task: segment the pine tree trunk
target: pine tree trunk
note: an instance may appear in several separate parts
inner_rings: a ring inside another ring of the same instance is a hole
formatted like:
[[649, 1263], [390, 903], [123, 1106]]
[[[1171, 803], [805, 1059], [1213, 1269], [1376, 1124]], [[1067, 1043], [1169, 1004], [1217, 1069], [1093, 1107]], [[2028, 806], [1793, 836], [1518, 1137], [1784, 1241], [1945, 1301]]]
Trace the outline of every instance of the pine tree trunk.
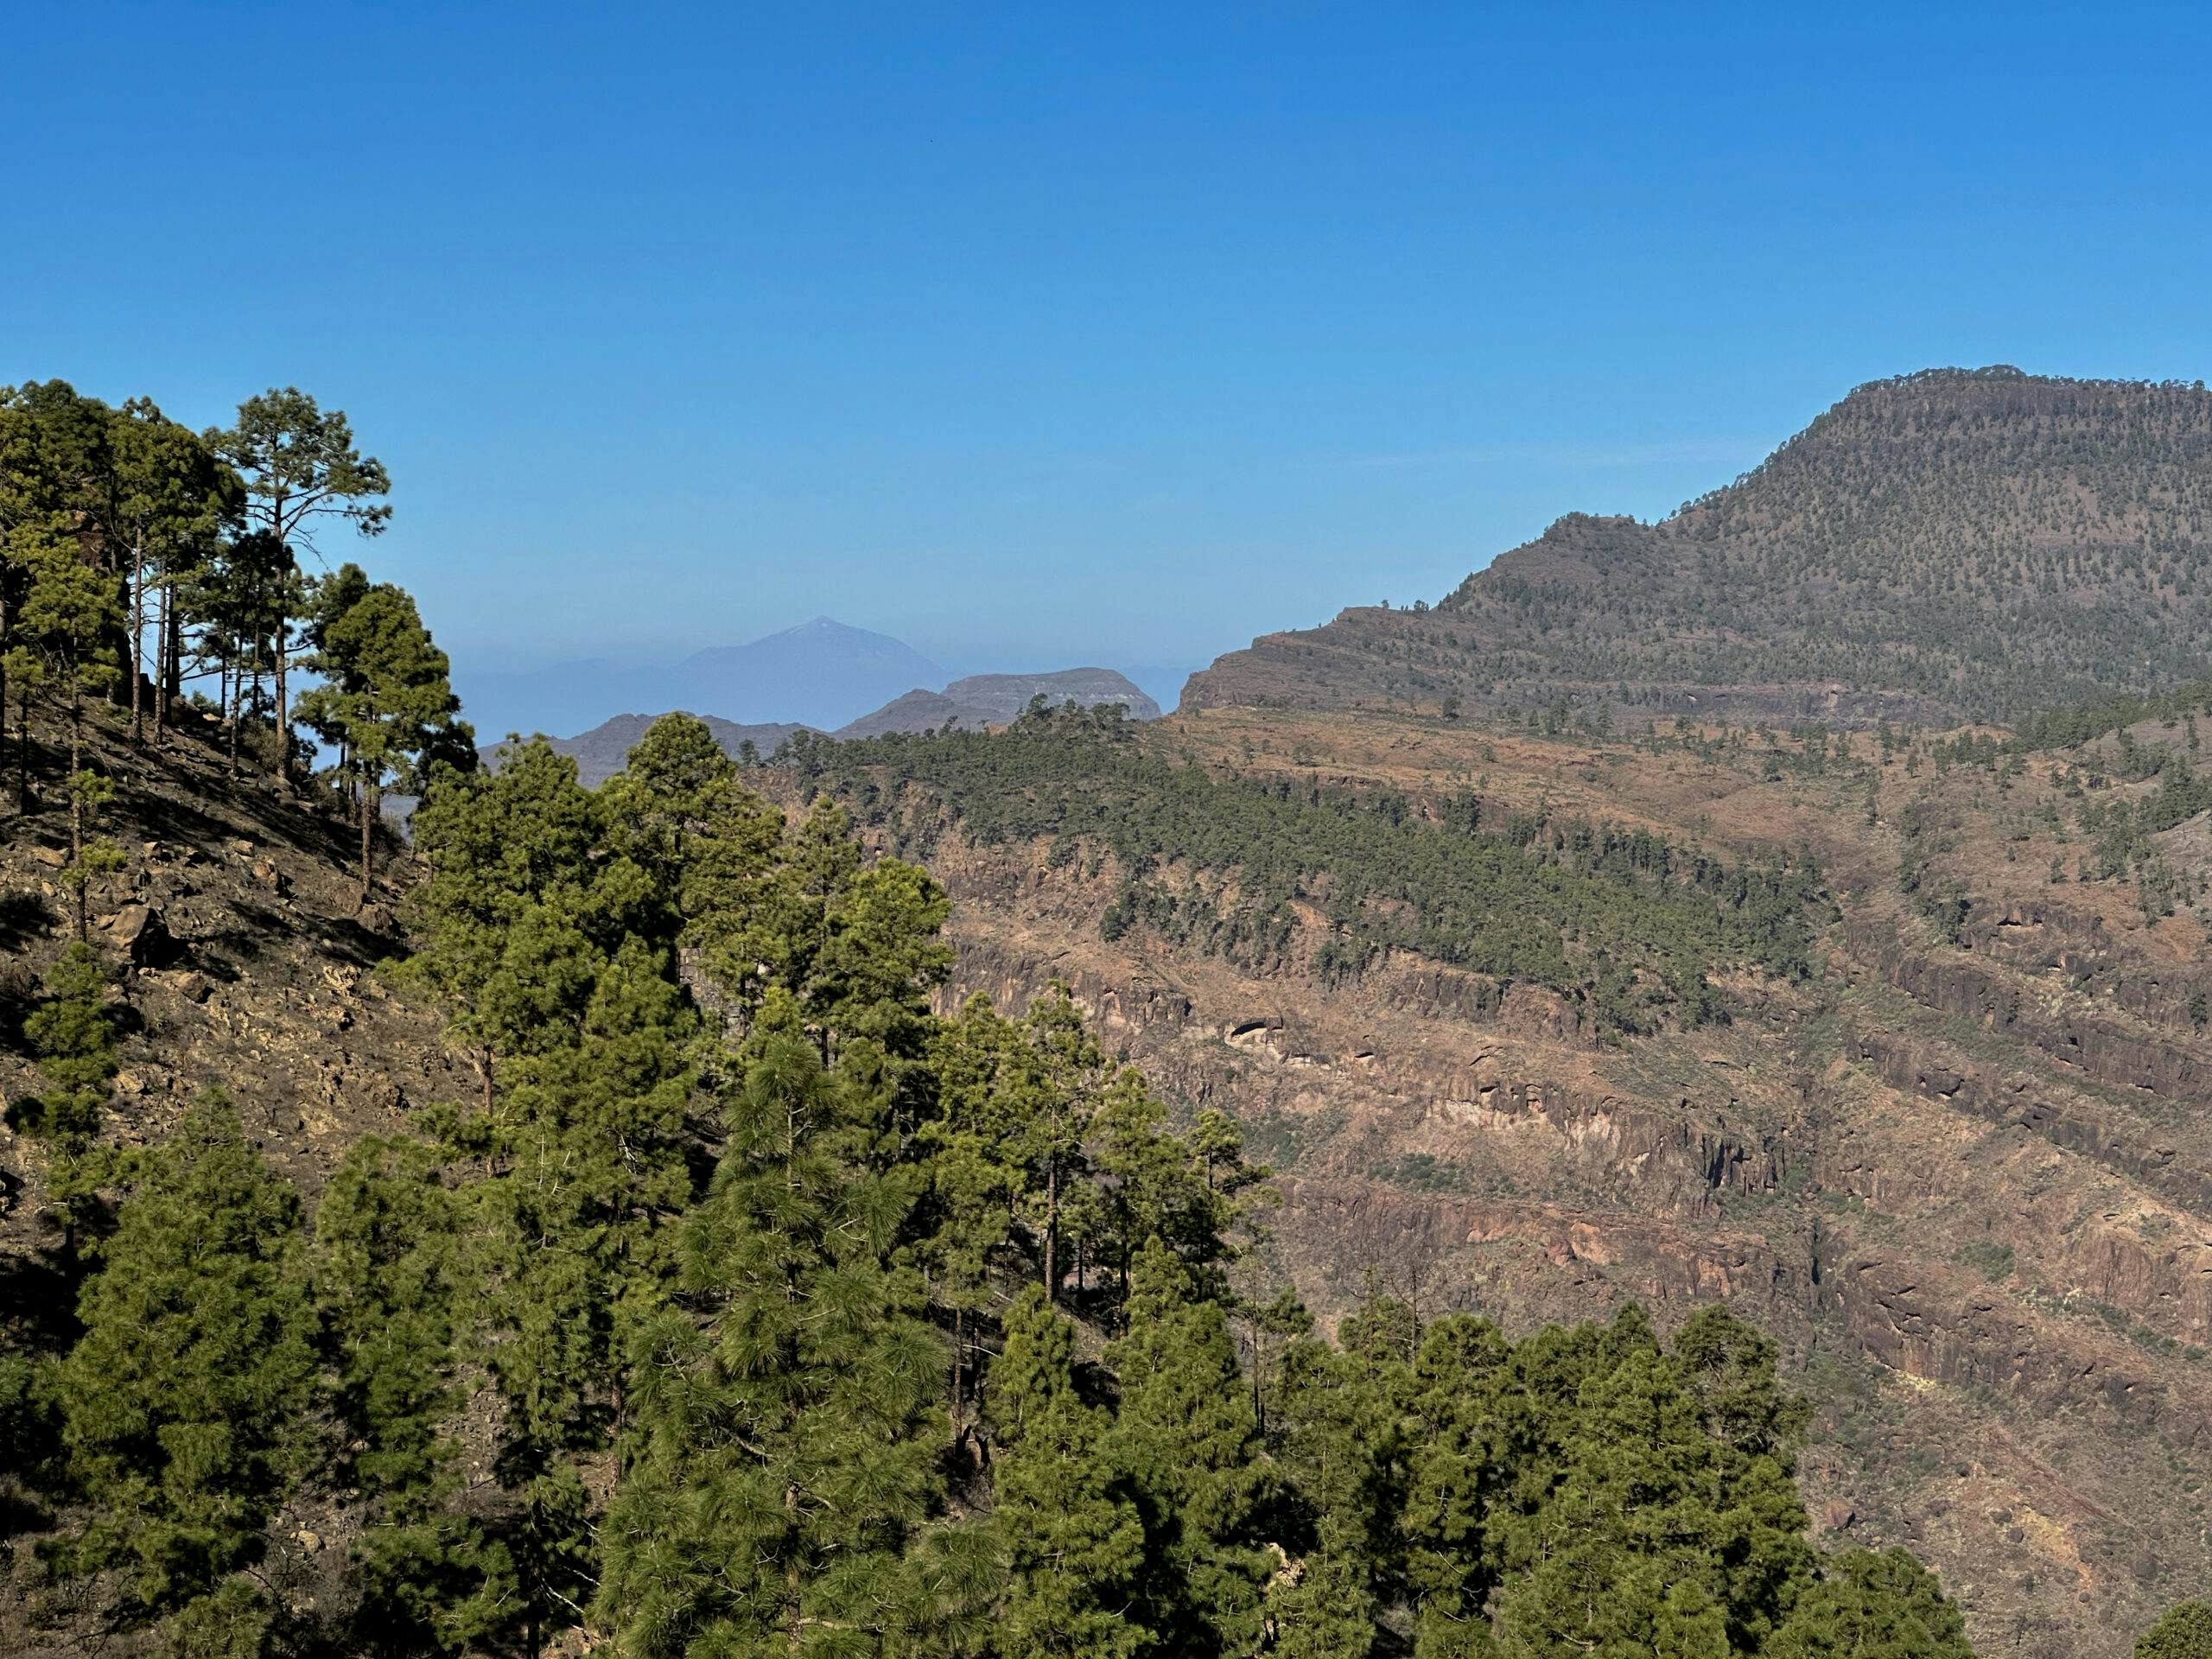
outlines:
[[81, 768], [81, 684], [73, 666], [71, 679], [69, 798], [70, 803], [70, 835], [75, 906], [76, 935], [79, 944], [88, 938], [87, 887], [83, 878], [83, 795], [76, 782]]
[[368, 903], [372, 887], [372, 847], [374, 820], [380, 809], [380, 786], [375, 780], [365, 780], [362, 788], [359, 821], [360, 840], [360, 902], [364, 906]]
[[134, 541], [131, 612], [130, 715], [129, 734], [130, 742], [135, 746], [142, 741], [142, 688], [143, 661], [144, 604], [144, 550], [143, 533]]
[[1059, 1287], [1058, 1271], [1058, 1213], [1060, 1169], [1057, 1154], [1047, 1160], [1047, 1209], [1044, 1254], [1045, 1286], [1049, 1303], [1056, 1304]]
[[785, 1567], [785, 1586], [788, 1649], [794, 1654], [799, 1653], [802, 1646], [803, 1632], [798, 1543], [798, 1494], [796, 1484], [787, 1484], [785, 1498], [786, 1522], [791, 1553]]
[[288, 785], [291, 780], [289, 744], [289, 706], [287, 701], [289, 643], [289, 623], [287, 619], [279, 617], [275, 643], [275, 726], [276, 739], [276, 758], [273, 775]]
[[165, 582], [156, 586], [156, 601], [155, 671], [153, 683], [153, 721], [154, 743], [156, 747], [163, 747], [168, 709], [168, 585]]
[[951, 1411], [952, 1444], [956, 1447], [961, 1445], [966, 1434], [964, 1418], [965, 1382], [965, 1308], [957, 1306], [954, 1309], [951, 1386]]
[[19, 816], [29, 812], [29, 781], [28, 778], [29, 744], [28, 731], [29, 685], [20, 685], [17, 693], [16, 754], [16, 810]]
[[175, 598], [173, 580], [162, 586], [162, 612], [165, 620], [168, 649], [166, 675], [159, 705], [162, 719], [166, 720], [170, 713], [171, 704], [181, 696], [182, 617]]

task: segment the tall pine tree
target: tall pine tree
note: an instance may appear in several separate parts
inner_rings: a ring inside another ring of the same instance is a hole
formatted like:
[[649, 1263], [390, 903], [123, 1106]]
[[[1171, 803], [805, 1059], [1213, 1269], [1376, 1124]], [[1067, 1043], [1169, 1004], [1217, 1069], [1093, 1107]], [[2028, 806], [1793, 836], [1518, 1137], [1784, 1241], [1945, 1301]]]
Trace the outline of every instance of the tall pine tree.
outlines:
[[1010, 1575], [1006, 1602], [995, 1637], [995, 1651], [1010, 1659], [1033, 1655], [1064, 1659], [1131, 1659], [1152, 1647], [1155, 1637], [1140, 1620], [1136, 1603], [1143, 1580], [1145, 1527], [1108, 1450], [1111, 1418], [1081, 1398], [1075, 1372], [1076, 1330], [1033, 1286], [1025, 1290], [1006, 1314], [1004, 1349], [989, 1370], [989, 1413], [996, 1433], [992, 1480], [995, 1522]]
[[632, 1368], [636, 1398], [624, 1481], [601, 1530], [607, 1556], [598, 1607], [630, 1655], [872, 1654], [920, 1651], [926, 1638], [974, 1617], [969, 1572], [951, 1569], [937, 1530], [944, 1497], [937, 1459], [946, 1440], [941, 1342], [925, 1319], [919, 1276], [893, 1263], [918, 1191], [912, 1166], [882, 1165], [887, 1105], [879, 1093], [826, 1069], [789, 994], [772, 991], [749, 1042], [739, 1085], [726, 1105], [727, 1143], [710, 1193], [685, 1224], [678, 1303], [639, 1334]]
[[247, 1143], [232, 1109], [217, 1096], [194, 1104], [168, 1142], [149, 1155], [79, 1303], [84, 1336], [62, 1362], [55, 1382], [69, 1474], [86, 1502], [88, 1523], [61, 1557], [70, 1567], [123, 1567], [137, 1610], [175, 1614], [193, 1641], [251, 1630], [266, 1614], [254, 1588], [232, 1576], [259, 1558], [264, 1527], [300, 1471], [315, 1365], [296, 1196]]

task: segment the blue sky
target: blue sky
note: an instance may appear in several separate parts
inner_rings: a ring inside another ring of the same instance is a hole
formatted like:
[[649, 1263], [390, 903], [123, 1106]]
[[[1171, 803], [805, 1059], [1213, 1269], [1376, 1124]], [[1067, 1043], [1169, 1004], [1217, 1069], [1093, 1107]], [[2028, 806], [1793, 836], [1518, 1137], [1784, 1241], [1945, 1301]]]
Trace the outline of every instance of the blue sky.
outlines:
[[441, 639], [480, 671], [591, 655], [649, 659], [747, 639], [822, 613], [899, 635], [955, 671], [1098, 661], [1162, 674], [1352, 603], [1431, 596], [1568, 509], [1657, 514], [1746, 467], [1858, 381], [1935, 364], [2011, 362], [2036, 372], [2195, 378], [2212, 373], [2212, 133], [2200, 79], [2212, 35], [2202, 9], [1601, 5], [1011, 7], [22, 7], [10, 15], [0, 131], [11, 198], [0, 241], [0, 382], [58, 375], [111, 399], [143, 391], [197, 424], [270, 384], [296, 383], [342, 408], [396, 478], [396, 520], [368, 562], [416, 591]]

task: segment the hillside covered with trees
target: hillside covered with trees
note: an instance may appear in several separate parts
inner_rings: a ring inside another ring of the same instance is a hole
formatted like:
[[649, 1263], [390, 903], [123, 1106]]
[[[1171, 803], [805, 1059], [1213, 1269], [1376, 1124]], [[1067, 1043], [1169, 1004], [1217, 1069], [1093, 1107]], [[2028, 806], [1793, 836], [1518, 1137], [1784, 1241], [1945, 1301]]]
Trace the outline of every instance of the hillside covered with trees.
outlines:
[[1640, 830], [1501, 807], [1465, 789], [1427, 811], [1395, 791], [1358, 792], [1214, 774], [1141, 742], [1116, 710], [1037, 708], [1000, 735], [950, 733], [837, 744], [797, 742], [776, 758], [811, 787], [829, 789], [870, 827], [888, 826], [897, 846], [924, 859], [947, 830], [992, 847], [1049, 839], [1051, 863], [1113, 868], [1120, 887], [1101, 927], [1108, 939], [1138, 924], [1165, 940], [1265, 973], [1300, 946], [1327, 984], [1351, 980], [1394, 950], [1571, 996], [1598, 1029], [1617, 1034], [1649, 1030], [1662, 1019], [1693, 1027], [1724, 1014], [1708, 976], [1745, 967], [1787, 977], [1804, 976], [1821, 899], [1818, 868], [1807, 857], [1735, 868]]
[[[747, 793], [702, 724], [671, 716], [601, 791], [582, 789], [569, 760], [532, 744], [492, 775], [442, 771], [418, 814], [417, 950], [392, 971], [435, 1001], [482, 1093], [430, 1107], [406, 1133], [362, 1138], [308, 1204], [255, 1150], [225, 1099], [204, 1095], [158, 1145], [116, 1144], [107, 969], [86, 946], [58, 955], [22, 1027], [48, 1088], [11, 1106], [60, 1224], [50, 1251], [74, 1306], [49, 1312], [50, 1348], [13, 1343], [3, 1368], [19, 1644], [95, 1630], [146, 1631], [175, 1653], [545, 1651], [575, 1627], [640, 1655], [727, 1653], [1826, 1653], [1878, 1633], [1914, 1654], [1966, 1654], [1958, 1613], [1906, 1555], [1816, 1552], [1789, 1475], [1803, 1422], [1764, 1338], [1715, 1309], [1664, 1344], [1639, 1315], [1510, 1342], [1485, 1319], [1429, 1319], [1381, 1294], [1332, 1343], [1287, 1297], [1243, 1294], [1237, 1264], [1268, 1189], [1229, 1117], [1206, 1111], [1177, 1128], [1141, 1076], [1109, 1058], [1063, 994], [1008, 1018], [979, 1001], [938, 1017], [927, 997], [948, 970], [943, 893], [913, 865], [867, 859], [827, 803], [794, 823]], [[271, 1595], [272, 1531], [307, 1494], [344, 1499], [346, 1566], [328, 1599]]]
[[2199, 677], [2212, 647], [2212, 396], [2199, 384], [2061, 380], [1990, 369], [1927, 371], [1859, 387], [1748, 474], [1655, 523], [1575, 513], [1472, 575], [1433, 607], [1350, 610], [1325, 628], [1266, 637], [1192, 678], [1184, 707], [1271, 703], [1296, 708], [1539, 709], [1559, 698], [1634, 718], [1705, 714], [1736, 718], [2005, 721], [2112, 693], [2153, 691]]

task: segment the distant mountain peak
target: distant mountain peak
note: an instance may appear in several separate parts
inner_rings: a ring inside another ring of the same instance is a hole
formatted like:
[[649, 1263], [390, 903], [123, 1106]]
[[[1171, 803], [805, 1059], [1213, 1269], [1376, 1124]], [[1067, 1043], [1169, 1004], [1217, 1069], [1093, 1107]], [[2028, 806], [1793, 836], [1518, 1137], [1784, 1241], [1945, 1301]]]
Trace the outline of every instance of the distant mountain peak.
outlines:
[[1764, 722], [1997, 720], [2112, 692], [2177, 683], [2201, 674], [2212, 644], [2212, 403], [2202, 383], [2049, 378], [2001, 365], [1927, 370], [1859, 385], [1754, 467], [1656, 523], [1581, 513], [1562, 515], [1535, 541], [1501, 554], [1436, 605], [1411, 613], [1357, 607], [1320, 629], [1269, 635], [1192, 678], [1183, 705], [1248, 704], [1415, 712], [1602, 704], [1630, 721], [1697, 715]]

